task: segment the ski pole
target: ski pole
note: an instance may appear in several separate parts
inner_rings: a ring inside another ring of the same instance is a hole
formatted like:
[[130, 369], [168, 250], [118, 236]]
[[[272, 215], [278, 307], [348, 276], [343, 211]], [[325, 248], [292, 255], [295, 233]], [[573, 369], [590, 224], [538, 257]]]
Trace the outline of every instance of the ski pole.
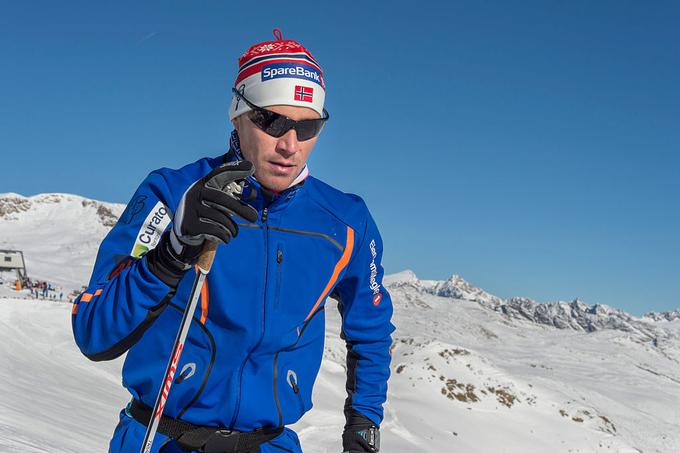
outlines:
[[184, 345], [198, 301], [204, 281], [212, 265], [217, 246], [215, 242], [210, 240], [206, 240], [198, 260], [198, 271], [190, 295], [189, 303], [186, 306], [174, 344], [172, 351], [162, 382], [162, 386], [157, 396], [152, 414], [152, 418], [147, 428], [144, 440], [142, 444], [141, 453], [150, 453], [154, 438], [158, 428], [174, 377], [183, 349]]

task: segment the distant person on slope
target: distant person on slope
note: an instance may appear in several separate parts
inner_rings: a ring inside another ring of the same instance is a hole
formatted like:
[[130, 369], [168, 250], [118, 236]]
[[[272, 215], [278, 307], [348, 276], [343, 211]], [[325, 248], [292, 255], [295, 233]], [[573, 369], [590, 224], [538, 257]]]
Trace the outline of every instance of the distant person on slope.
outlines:
[[[347, 341], [347, 397], [344, 410], [346, 425], [341, 437], [345, 452], [377, 452], [389, 375], [392, 302], [382, 283], [382, 241], [374, 221], [361, 197], [342, 192], [309, 175], [306, 162], [328, 117], [324, 106], [325, 88], [322, 70], [311, 54], [295, 40], [284, 40], [276, 29], [276, 40], [252, 45], [240, 59], [229, 113], [234, 129], [226, 155], [207, 157], [176, 170], [164, 168], [151, 172], [138, 188], [122, 216], [101, 244], [88, 288], [74, 300], [72, 321], [75, 339], [82, 352], [93, 361], [110, 360], [127, 352], [122, 381], [133, 397], [123, 412], [110, 444], [110, 453], [139, 451], [196, 271], [194, 264], [206, 238], [220, 242], [215, 261], [205, 283], [152, 451], [249, 452], [303, 452], [296, 433], [286, 426], [296, 422], [312, 407], [311, 394], [324, 352], [324, 310], [327, 297], [336, 298], [343, 320], [341, 337]], [[239, 199], [213, 187], [213, 180], [226, 171], [247, 182]]]

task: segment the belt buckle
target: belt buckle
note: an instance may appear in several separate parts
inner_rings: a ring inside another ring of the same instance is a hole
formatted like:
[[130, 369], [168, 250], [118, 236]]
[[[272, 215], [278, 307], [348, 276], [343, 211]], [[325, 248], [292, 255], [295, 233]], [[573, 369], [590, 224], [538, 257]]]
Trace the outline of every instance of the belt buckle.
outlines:
[[234, 431], [223, 429], [215, 431], [208, 439], [201, 451], [204, 453], [227, 453], [234, 452], [238, 439], [238, 431]]

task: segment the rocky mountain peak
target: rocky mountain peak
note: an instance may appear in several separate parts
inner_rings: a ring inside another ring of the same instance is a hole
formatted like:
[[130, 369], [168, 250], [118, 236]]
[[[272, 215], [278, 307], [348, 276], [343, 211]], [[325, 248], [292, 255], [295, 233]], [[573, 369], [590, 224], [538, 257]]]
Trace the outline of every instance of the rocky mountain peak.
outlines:
[[[71, 211], [75, 205], [79, 204], [83, 210], [82, 214], [87, 216], [93, 212], [101, 225], [108, 228], [113, 227], [122, 211], [123, 205], [93, 200], [76, 195], [60, 193], [48, 193], [26, 196], [14, 193], [2, 193], [0, 197], [0, 219], [8, 221], [19, 221], [25, 217], [43, 218], [48, 217], [57, 210], [61, 209], [67, 205]], [[55, 215], [56, 219], [61, 216]]]

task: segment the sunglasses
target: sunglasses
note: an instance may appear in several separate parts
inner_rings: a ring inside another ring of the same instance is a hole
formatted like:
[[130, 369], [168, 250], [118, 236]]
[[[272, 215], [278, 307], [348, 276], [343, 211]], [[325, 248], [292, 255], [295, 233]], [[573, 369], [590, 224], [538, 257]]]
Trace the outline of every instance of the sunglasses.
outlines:
[[328, 112], [323, 108], [323, 118], [299, 120], [293, 120], [285, 116], [255, 105], [245, 98], [242, 93], [232, 88], [233, 93], [240, 100], [244, 101], [252, 110], [248, 113], [249, 119], [259, 128], [269, 135], [275, 137], [280, 137], [293, 128], [296, 132], [299, 141], [305, 141], [313, 138], [319, 135], [325, 123], [329, 118]]

